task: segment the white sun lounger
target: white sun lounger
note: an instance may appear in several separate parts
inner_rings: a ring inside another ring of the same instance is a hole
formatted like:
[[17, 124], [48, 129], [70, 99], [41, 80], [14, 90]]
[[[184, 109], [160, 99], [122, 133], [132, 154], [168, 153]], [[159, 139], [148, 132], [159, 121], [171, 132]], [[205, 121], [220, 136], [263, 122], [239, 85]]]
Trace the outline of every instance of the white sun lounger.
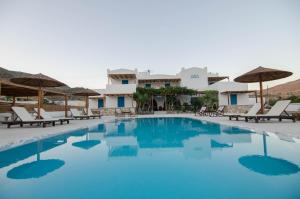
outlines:
[[261, 107], [260, 103], [255, 103], [249, 110], [248, 112], [243, 114], [244, 113], [239, 114], [235, 113], [228, 113], [224, 114], [224, 116], [228, 116], [230, 121], [231, 120], [233, 119], [231, 118], [235, 118], [238, 122], [239, 118], [247, 118], [245, 117], [256, 115], [259, 111]]
[[91, 109], [92, 108], [88, 108], [87, 112], [87, 116], [91, 117], [92, 118], [97, 118], [98, 117], [100, 119], [102, 115], [100, 114], [94, 114]]
[[197, 112], [195, 113], [198, 114], [201, 116], [204, 115], [207, 108], [206, 106], [202, 106], [200, 110]]
[[91, 118], [87, 115], [84, 115], [77, 110], [79, 109], [71, 108], [70, 110], [72, 115], [74, 119], [88, 119]]
[[16, 114], [17, 117], [16, 120], [12, 121], [1, 122], [4, 124], [7, 124], [7, 127], [10, 128], [10, 126], [15, 125], [20, 125], [22, 128], [24, 124], [31, 124], [29, 125], [36, 124], [42, 124], [43, 128], [44, 126], [45, 128], [46, 124], [52, 123], [53, 126], [55, 126], [55, 122], [59, 120], [55, 119], [36, 119], [23, 107], [12, 107], [12, 111]]
[[245, 117], [246, 122], [250, 119], [255, 119], [255, 122], [257, 122], [261, 119], [266, 119], [268, 120], [273, 119], [277, 119], [280, 121], [282, 121], [282, 119], [290, 119], [294, 121], [295, 123], [296, 119], [295, 117], [290, 115], [285, 111], [289, 104], [290, 104], [290, 100], [279, 100], [281, 101], [277, 101], [275, 105], [270, 109], [270, 111], [265, 114], [257, 114], [249, 115]]
[[[68, 125], [69, 123], [69, 121], [74, 119], [72, 118], [68, 118], [64, 117], [56, 118], [52, 117], [51, 114], [50, 114], [47, 112], [42, 108], [40, 110], [40, 114], [42, 118], [48, 120], [55, 119], [59, 121], [61, 125], [62, 124], [64, 123], [62, 122], [67, 122]], [[36, 108], [34, 108], [35, 112], [38, 112], [38, 109]]]

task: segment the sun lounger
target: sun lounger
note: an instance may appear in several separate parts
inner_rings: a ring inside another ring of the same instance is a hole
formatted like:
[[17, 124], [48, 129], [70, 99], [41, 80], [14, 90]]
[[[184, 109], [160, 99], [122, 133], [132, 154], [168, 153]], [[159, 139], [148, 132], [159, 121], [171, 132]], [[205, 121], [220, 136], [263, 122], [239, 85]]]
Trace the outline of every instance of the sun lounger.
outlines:
[[209, 116], [220, 116], [224, 114], [224, 108], [226, 107], [222, 106], [219, 106], [217, 110], [215, 112], [211, 112]]
[[290, 104], [290, 100], [279, 100], [281, 101], [277, 101], [275, 105], [270, 109], [270, 111], [265, 114], [249, 115], [246, 117], [245, 118], [245, 119], [247, 123], [249, 119], [254, 119], [256, 123], [259, 122], [260, 119], [266, 119], [268, 120], [273, 119], [277, 119], [280, 121], [282, 121], [282, 119], [290, 119], [294, 122], [296, 122], [296, 118], [294, 116], [290, 115], [285, 111], [289, 104]]
[[102, 115], [100, 113], [98, 114], [94, 114], [90, 108], [88, 108], [87, 113], [86, 115], [94, 119], [98, 117], [100, 119]]
[[[55, 119], [59, 121], [61, 125], [62, 124], [64, 123], [62, 122], [67, 122], [68, 125], [69, 123], [69, 121], [74, 119], [72, 118], [68, 118], [64, 117], [56, 118], [52, 117], [51, 114], [50, 114], [47, 112], [42, 108], [40, 110], [40, 114], [42, 118], [48, 120]], [[37, 108], [33, 109], [36, 111], [34, 112], [38, 112], [38, 109]]]
[[202, 106], [200, 110], [197, 112], [196, 111], [196, 115], [199, 114], [201, 116], [203, 116], [205, 113], [207, 109], [207, 107], [206, 106]]
[[115, 115], [116, 117], [121, 116], [125, 116], [125, 115], [122, 111], [121, 109], [117, 108], [115, 110]]
[[136, 114], [135, 108], [131, 107], [133, 108], [128, 109], [130, 110], [130, 116], [135, 116]]
[[256, 115], [259, 111], [261, 107], [260, 104], [261, 103], [255, 103], [250, 109], [247, 113], [243, 114], [241, 113], [242, 114], [232, 113], [228, 113], [224, 114], [224, 116], [228, 116], [230, 121], [231, 120], [233, 119], [231, 118], [235, 118], [238, 122], [239, 118], [246, 118], [248, 116]]
[[84, 115], [78, 111], [78, 109], [71, 108], [70, 110], [73, 118], [76, 119], [88, 119], [91, 118], [87, 115]]
[[54, 127], [55, 126], [55, 122], [59, 120], [53, 119], [36, 119], [23, 107], [12, 107], [12, 111], [14, 112], [17, 117], [14, 121], [6, 121], [1, 123], [3, 124], [7, 124], [7, 127], [10, 128], [10, 126], [15, 125], [20, 125], [22, 128], [24, 124], [28, 124], [32, 125], [35, 124], [42, 125], [44, 128], [46, 125], [51, 123]]

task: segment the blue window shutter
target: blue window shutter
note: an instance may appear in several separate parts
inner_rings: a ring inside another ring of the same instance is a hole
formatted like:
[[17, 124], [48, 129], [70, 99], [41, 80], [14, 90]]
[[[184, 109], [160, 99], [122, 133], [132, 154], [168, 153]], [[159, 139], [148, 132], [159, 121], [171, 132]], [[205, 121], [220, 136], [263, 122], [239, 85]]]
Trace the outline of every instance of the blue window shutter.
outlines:
[[122, 80], [122, 84], [128, 84], [130, 82], [126, 79], [124, 80]]

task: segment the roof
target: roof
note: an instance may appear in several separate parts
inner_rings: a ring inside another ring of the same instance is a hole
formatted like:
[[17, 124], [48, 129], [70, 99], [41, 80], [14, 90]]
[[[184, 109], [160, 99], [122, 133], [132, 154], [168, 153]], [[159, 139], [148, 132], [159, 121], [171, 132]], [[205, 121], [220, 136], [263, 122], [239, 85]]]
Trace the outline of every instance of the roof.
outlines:
[[108, 70], [107, 69], [107, 74], [136, 74], [136, 70], [124, 69], [120, 68], [122, 69]]
[[258, 92], [255, 90], [233, 90], [231, 91], [224, 91], [220, 93], [223, 94], [228, 94], [233, 93], [237, 94], [250, 93], [254, 93]]
[[118, 69], [116, 70], [107, 70], [108, 77], [112, 78], [113, 79], [135, 79], [136, 77], [136, 72], [138, 72], [134, 70], [122, 69]]
[[208, 79], [209, 82], [215, 82], [219, 81], [230, 78], [227, 76], [209, 76]]

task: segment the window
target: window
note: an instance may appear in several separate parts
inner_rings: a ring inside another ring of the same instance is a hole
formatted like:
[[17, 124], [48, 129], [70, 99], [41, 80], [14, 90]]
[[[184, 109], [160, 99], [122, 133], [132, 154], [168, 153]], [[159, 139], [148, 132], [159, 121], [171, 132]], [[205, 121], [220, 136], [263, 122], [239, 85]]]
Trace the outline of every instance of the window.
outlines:
[[169, 82], [167, 83], [165, 83], [165, 87], [170, 87], [171, 86]]
[[122, 84], [128, 84], [130, 82], [126, 79], [124, 80], [122, 80]]
[[237, 105], [237, 94], [230, 94], [230, 99], [231, 105]]
[[119, 96], [117, 100], [118, 106], [120, 108], [125, 106], [125, 100], [124, 96]]
[[147, 83], [143, 86], [146, 88], [151, 88], [151, 84], [149, 83]]
[[98, 108], [103, 108], [104, 107], [104, 103], [103, 99], [98, 99]]

